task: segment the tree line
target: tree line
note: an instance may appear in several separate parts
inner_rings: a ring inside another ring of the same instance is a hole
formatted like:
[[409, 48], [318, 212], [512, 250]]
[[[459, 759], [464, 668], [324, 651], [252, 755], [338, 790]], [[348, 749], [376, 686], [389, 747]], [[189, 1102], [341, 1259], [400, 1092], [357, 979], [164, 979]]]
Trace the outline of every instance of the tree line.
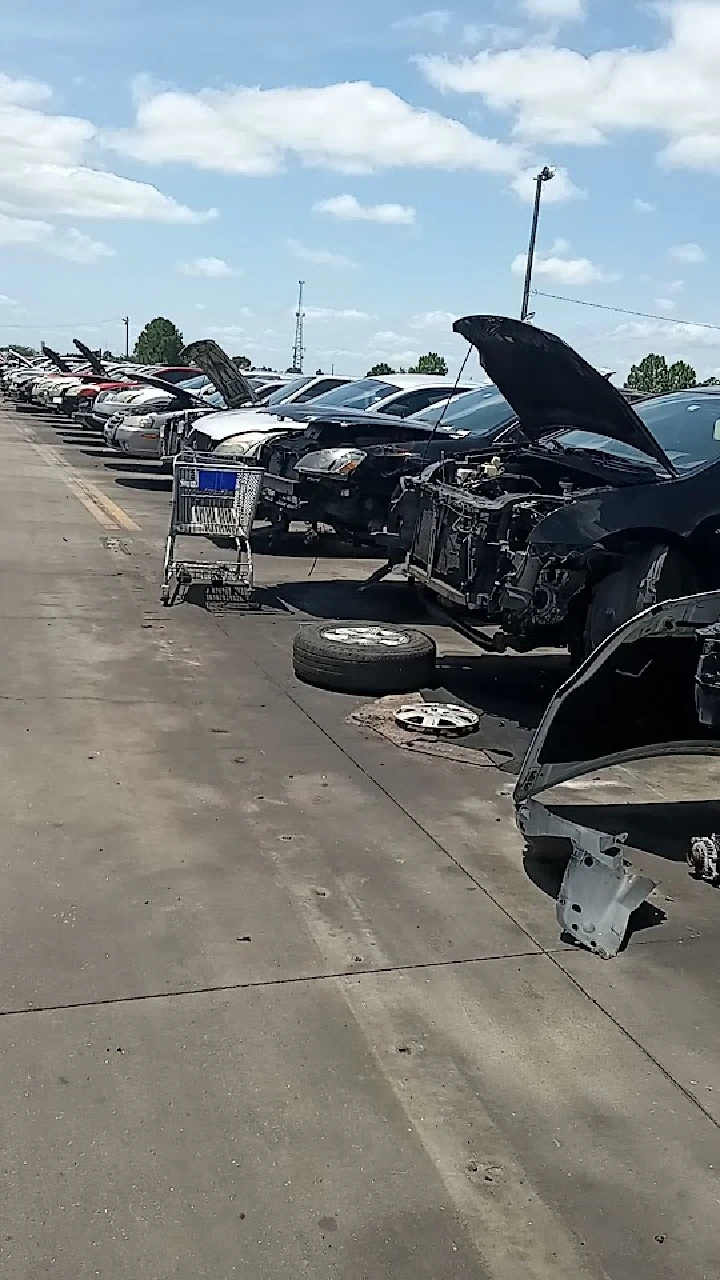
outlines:
[[698, 386], [718, 385], [720, 380], [713, 375], [698, 384], [696, 370], [684, 360], [678, 360], [668, 366], [665, 356], [650, 353], [637, 364], [632, 365], [625, 384], [627, 388], [650, 394], [665, 394]]

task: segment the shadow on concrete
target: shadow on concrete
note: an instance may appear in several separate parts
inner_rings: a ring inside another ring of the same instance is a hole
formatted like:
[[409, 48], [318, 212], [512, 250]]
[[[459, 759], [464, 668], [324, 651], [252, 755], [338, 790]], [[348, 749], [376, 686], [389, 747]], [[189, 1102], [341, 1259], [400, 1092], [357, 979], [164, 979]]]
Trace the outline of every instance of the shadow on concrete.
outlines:
[[257, 554], [289, 558], [315, 556], [323, 560], [352, 560], [357, 559], [382, 562], [385, 558], [381, 553], [372, 548], [359, 548], [342, 540], [335, 534], [322, 534], [310, 539], [305, 532], [292, 530], [286, 534], [271, 534], [269, 527], [261, 525], [253, 529], [253, 548]]
[[428, 619], [424, 606], [412, 589], [404, 582], [384, 584], [382, 589], [371, 588], [366, 591], [358, 590], [366, 582], [364, 578], [328, 581], [307, 579], [299, 582], [281, 583], [276, 588], [278, 595], [295, 610], [311, 618], [412, 624], [427, 625]]
[[159, 473], [148, 476], [139, 475], [130, 477], [115, 476], [115, 483], [120, 486], [138, 490], [170, 493], [172, 489], [172, 477]]
[[109, 470], [121, 473], [150, 475], [169, 480], [173, 479], [169, 474], [160, 470], [159, 462], [152, 460], [122, 460], [113, 458], [112, 460], [105, 462], [104, 466]]

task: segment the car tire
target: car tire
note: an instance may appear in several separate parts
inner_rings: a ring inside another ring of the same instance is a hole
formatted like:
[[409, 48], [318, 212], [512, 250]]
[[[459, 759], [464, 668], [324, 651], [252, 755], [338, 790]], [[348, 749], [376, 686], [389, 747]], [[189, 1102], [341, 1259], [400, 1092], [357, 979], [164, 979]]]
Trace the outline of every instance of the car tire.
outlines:
[[327, 621], [303, 627], [296, 635], [293, 642], [293, 666], [296, 676], [305, 683], [330, 690], [351, 693], [384, 694], [414, 691], [432, 685], [435, 673], [436, 649], [434, 641], [417, 630], [373, 623]]
[[678, 548], [664, 544], [653, 544], [632, 551], [621, 568], [602, 579], [595, 588], [587, 615], [584, 633], [584, 650], [586, 656], [622, 624], [652, 604], [695, 593], [697, 589], [697, 579], [694, 567], [686, 555]]

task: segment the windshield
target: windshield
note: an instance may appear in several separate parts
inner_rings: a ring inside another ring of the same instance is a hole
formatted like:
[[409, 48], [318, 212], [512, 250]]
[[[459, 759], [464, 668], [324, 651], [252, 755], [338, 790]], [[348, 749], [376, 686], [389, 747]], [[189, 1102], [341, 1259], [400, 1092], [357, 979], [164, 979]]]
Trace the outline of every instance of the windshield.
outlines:
[[312, 380], [311, 376], [300, 376], [285, 383], [274, 391], [266, 402], [271, 405], [283, 402], [289, 396], [298, 391], [304, 386]]
[[366, 378], [352, 383], [343, 385], [323, 394], [313, 401], [313, 407], [322, 408], [326, 407], [365, 410], [402, 389], [398, 385], [373, 378]]
[[475, 391], [463, 394], [449, 404], [444, 400], [414, 415], [406, 421], [413, 423], [425, 423], [434, 428], [439, 421], [436, 434], [447, 434], [459, 439], [462, 435], [482, 436], [516, 417], [511, 407], [495, 386], [488, 386]]
[[[720, 457], [720, 395], [686, 391], [655, 398], [634, 406], [635, 411], [661, 446], [678, 471], [689, 470]], [[567, 448], [582, 448], [610, 453], [618, 457], [648, 465], [657, 465], [647, 454], [630, 446], [602, 435], [573, 430], [558, 434], [554, 439]]]
[[210, 384], [209, 379], [204, 375], [200, 375], [175, 383], [180, 389], [190, 391], [200, 390]]

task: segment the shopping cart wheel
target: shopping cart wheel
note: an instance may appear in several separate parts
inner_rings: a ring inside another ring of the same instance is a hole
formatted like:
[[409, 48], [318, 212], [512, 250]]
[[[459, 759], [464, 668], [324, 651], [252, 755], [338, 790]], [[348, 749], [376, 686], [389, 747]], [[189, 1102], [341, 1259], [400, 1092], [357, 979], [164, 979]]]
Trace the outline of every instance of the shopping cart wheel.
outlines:
[[432, 685], [434, 679], [436, 652], [433, 640], [418, 630], [375, 623], [327, 622], [302, 627], [293, 640], [293, 665], [295, 673], [304, 682], [332, 690], [354, 693], [385, 694], [418, 690]]
[[161, 588], [161, 601], [164, 606], [169, 606], [170, 600], [170, 588], [169, 584], [163, 584]]

